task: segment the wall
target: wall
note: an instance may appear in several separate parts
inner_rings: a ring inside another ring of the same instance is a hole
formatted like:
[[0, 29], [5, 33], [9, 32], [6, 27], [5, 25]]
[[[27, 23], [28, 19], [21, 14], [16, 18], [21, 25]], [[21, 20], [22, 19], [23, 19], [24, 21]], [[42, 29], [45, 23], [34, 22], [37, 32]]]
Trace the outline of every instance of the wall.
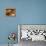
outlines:
[[[16, 32], [18, 32], [17, 29], [17, 24], [46, 24], [46, 0], [1, 0], [0, 3], [0, 44], [4, 43], [2, 44], [6, 43], [7, 45], [8, 41], [7, 37], [9, 33], [10, 32], [12, 32], [10, 31], [18, 33]], [[6, 9], [8, 7], [15, 7], [16, 9], [16, 17], [9, 17], [5, 16], [4, 11], [5, 7]], [[17, 40], [16, 41], [17, 43]]]

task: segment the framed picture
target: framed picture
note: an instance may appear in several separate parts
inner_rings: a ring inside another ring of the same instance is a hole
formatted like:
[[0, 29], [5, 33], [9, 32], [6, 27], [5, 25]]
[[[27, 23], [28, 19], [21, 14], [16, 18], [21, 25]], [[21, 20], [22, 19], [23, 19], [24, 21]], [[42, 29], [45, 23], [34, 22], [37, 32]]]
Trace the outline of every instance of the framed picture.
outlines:
[[5, 11], [5, 15], [8, 16], [16, 16], [16, 8], [6, 8]]

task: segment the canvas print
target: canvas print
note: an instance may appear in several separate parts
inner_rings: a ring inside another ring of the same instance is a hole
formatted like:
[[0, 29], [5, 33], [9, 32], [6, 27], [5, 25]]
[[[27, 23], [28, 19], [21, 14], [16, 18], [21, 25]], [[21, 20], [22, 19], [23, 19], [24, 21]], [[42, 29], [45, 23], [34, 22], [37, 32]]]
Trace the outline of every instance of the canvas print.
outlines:
[[6, 8], [5, 11], [5, 15], [8, 16], [16, 16], [16, 9], [14, 8]]

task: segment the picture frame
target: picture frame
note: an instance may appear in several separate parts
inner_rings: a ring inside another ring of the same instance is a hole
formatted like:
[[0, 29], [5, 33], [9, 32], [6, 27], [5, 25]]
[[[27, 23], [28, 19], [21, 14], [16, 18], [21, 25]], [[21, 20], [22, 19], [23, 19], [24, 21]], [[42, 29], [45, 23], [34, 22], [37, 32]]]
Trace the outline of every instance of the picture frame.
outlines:
[[8, 16], [16, 16], [16, 8], [6, 8], [5, 11], [5, 15]]

